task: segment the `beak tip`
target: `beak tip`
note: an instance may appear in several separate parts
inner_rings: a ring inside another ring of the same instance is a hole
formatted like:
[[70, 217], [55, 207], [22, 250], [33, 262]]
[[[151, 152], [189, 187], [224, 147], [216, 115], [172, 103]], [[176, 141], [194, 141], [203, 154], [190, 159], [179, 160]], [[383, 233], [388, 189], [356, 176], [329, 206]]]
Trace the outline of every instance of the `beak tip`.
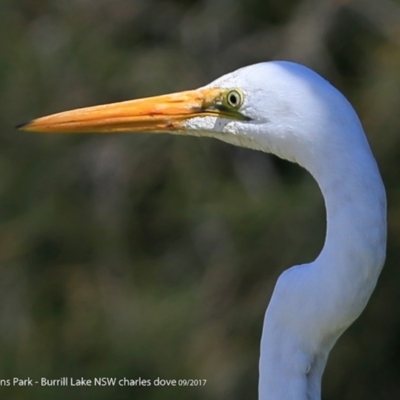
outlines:
[[23, 123], [18, 124], [14, 127], [17, 129], [22, 130], [26, 130], [26, 127], [31, 123], [29, 122], [25, 122]]

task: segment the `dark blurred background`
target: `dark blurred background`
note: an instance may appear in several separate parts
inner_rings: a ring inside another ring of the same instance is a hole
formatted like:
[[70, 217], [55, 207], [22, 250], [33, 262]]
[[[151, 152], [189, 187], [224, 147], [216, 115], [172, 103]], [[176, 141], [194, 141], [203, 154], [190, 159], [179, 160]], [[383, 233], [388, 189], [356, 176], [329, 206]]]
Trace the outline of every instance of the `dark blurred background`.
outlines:
[[386, 184], [389, 204], [389, 236], [387, 262], [376, 290], [365, 312], [338, 342], [331, 355], [323, 382], [323, 400], [400, 399], [400, 58], [400, 2], [389, 0], [34, 0], [0, 0], [0, 379], [14, 378], [105, 377], [154, 379], [207, 378], [206, 386], [199, 388], [41, 388], [0, 387], [1, 399], [170, 399], [256, 399], [257, 393], [259, 343], [263, 318], [277, 275], [289, 266], [314, 260], [322, 246], [325, 232], [325, 211], [319, 189], [309, 175], [296, 166], [260, 152], [241, 149], [211, 139], [134, 135], [40, 135], [16, 131], [12, 126], [30, 118], [78, 107], [194, 88], [242, 66], [266, 60], [285, 59], [304, 63], [326, 77], [348, 97], [360, 115]]

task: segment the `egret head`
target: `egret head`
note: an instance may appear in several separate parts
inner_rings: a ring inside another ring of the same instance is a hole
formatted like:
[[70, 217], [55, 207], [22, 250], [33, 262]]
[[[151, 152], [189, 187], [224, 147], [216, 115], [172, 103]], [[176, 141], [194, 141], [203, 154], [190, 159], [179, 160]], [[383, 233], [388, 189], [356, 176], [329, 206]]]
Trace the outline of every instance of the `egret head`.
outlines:
[[109, 133], [120, 132], [173, 133], [171, 134], [214, 137], [233, 144], [274, 153], [281, 157], [304, 165], [304, 160], [328, 147], [324, 142], [332, 129], [336, 136], [329, 139], [334, 143], [342, 143], [337, 125], [345, 118], [345, 125], [358, 120], [345, 98], [325, 80], [307, 68], [290, 62], [268, 62], [245, 67], [223, 76], [203, 87], [195, 90], [68, 111], [40, 118], [19, 127], [27, 131], [76, 133], [85, 132], [102, 132]]
[[242, 68], [219, 78], [205, 87], [240, 91], [241, 97], [237, 111], [246, 118], [237, 120], [226, 118], [192, 118], [184, 123], [189, 130], [208, 131], [209, 135], [233, 144], [273, 153], [281, 157], [308, 167], [311, 160], [318, 157], [322, 160], [330, 155], [335, 148], [341, 152], [347, 152], [345, 148], [367, 144], [360, 122], [353, 108], [343, 95], [322, 77], [306, 67], [295, 63], [278, 61], [261, 63]]

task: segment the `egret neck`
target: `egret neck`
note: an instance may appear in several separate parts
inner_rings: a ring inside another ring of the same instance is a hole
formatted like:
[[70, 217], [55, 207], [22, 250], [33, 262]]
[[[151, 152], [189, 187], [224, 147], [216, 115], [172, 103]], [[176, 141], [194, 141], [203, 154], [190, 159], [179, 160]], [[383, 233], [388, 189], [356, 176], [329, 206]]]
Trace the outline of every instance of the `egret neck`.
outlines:
[[385, 259], [386, 237], [386, 200], [384, 187], [375, 161], [360, 125], [356, 124], [360, 132], [358, 140], [350, 141], [343, 147], [328, 146], [328, 152], [315, 153], [317, 157], [298, 160], [316, 179], [325, 200], [327, 225], [325, 244], [317, 259], [313, 263], [296, 266], [287, 270], [279, 277], [265, 316], [261, 345], [259, 392], [259, 400], [321, 400], [321, 380], [330, 350], [343, 332], [362, 312], [375, 286]]

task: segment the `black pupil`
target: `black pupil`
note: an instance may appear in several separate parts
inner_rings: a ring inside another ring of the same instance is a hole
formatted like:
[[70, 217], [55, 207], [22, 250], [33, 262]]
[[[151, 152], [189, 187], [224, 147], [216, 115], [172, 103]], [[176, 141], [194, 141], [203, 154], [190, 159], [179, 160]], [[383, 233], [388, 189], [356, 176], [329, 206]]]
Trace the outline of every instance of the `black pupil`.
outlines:
[[238, 97], [236, 93], [231, 93], [229, 96], [229, 103], [233, 106], [237, 106], [239, 99], [238, 101]]

